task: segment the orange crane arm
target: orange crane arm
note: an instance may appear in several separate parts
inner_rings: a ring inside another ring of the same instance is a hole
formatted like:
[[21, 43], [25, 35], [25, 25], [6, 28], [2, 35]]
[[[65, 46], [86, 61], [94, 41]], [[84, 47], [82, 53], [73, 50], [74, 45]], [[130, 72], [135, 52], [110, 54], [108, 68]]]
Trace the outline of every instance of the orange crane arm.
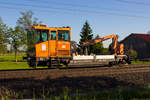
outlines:
[[113, 44], [114, 42], [113, 47], [114, 53], [115, 55], [119, 54], [123, 55], [124, 53], [124, 44], [117, 44], [118, 42], [118, 36], [114, 34], [113, 34], [111, 35], [110, 35], [97, 39], [89, 41], [83, 42], [83, 46], [89, 45], [93, 45], [97, 43], [101, 42], [108, 39], [113, 39]]
[[89, 45], [93, 45], [97, 43], [101, 42], [105, 40], [113, 38], [112, 39], [114, 40], [114, 44], [113, 49], [116, 49], [117, 47], [118, 36], [114, 34], [110, 35], [97, 39], [89, 41], [83, 42], [83, 46]]
[[93, 45], [97, 43], [101, 42], [108, 39], [113, 39], [113, 47], [114, 53], [115, 55], [120, 54], [122, 54], [123, 56], [124, 52], [124, 45], [122, 44], [117, 44], [118, 42], [118, 36], [114, 34], [113, 34], [111, 35], [110, 35], [97, 39], [89, 41], [83, 42], [83, 46], [89, 45]]

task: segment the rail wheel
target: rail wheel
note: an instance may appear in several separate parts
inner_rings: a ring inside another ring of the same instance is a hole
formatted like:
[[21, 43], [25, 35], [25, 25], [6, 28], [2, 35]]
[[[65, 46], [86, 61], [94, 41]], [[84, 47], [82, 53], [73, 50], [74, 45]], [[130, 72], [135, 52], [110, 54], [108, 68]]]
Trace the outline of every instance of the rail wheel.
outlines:
[[28, 63], [29, 66], [33, 68], [36, 68], [38, 64], [39, 63], [35, 60], [29, 60]]
[[133, 60], [133, 56], [128, 56], [127, 60], [125, 61], [129, 64], [131, 64], [131, 63]]
[[68, 68], [68, 62], [67, 61], [63, 61], [60, 67], [61, 68]]
[[52, 66], [51, 60], [50, 59], [47, 63], [48, 68], [51, 68]]

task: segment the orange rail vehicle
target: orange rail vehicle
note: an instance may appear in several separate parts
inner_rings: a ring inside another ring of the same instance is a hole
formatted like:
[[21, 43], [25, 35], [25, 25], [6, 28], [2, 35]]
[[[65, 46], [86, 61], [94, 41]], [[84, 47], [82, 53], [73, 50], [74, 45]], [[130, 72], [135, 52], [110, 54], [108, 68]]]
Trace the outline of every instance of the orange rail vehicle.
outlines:
[[70, 48], [71, 32], [71, 28], [67, 27], [56, 28], [48, 27], [45, 25], [33, 25], [33, 26], [28, 28], [27, 31], [28, 48], [27, 52], [27, 56], [28, 64], [33, 67], [36, 67], [38, 65], [48, 65], [49, 67], [54, 64], [62, 64], [67, 65], [69, 62], [71, 58], [70, 52]]

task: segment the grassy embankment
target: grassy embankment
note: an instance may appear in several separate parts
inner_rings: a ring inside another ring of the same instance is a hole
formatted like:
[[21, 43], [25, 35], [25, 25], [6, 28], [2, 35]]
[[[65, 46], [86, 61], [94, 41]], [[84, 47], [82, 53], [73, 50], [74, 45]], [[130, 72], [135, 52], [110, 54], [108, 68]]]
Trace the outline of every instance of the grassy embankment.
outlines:
[[[63, 95], [55, 96], [51, 96], [47, 94], [49, 93], [42, 91], [42, 92], [40, 97], [36, 97], [36, 94], [33, 93], [32, 100], [37, 100], [37, 98], [40, 98], [40, 100], [150, 100], [150, 89], [148, 88], [144, 88], [146, 89], [116, 89], [111, 91], [107, 90], [99, 92], [91, 93], [93, 92], [89, 93], [81, 93], [83, 94], [76, 92], [78, 93], [72, 94], [69, 95], [69, 94], [70, 93], [65, 91], [64, 93], [61, 94]], [[0, 95], [0, 99], [3, 100], [11, 100], [10, 95], [5, 95], [5, 96], [1, 94]], [[15, 94], [17, 95], [12, 97], [18, 98], [23, 100], [24, 97], [19, 95], [20, 94]]]

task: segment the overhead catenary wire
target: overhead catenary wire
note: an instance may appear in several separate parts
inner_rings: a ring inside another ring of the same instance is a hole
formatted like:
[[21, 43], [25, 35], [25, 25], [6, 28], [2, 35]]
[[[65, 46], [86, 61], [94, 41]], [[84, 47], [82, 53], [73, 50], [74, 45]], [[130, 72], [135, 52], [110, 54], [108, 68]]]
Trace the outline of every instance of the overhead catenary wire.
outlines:
[[81, 4], [75, 4], [60, 2], [55, 1], [51, 1], [43, 0], [45, 1], [41, 0], [31, 0], [33, 1], [29, 0], [26, 0], [24, 1], [35, 2], [33, 3], [37, 2], [45, 4], [52, 3], [54, 5], [55, 4], [56, 5], [60, 5], [74, 7], [80, 7], [85, 8], [96, 9], [100, 9], [108, 11], [112, 10], [110, 11], [124, 12], [140, 13], [143, 13], [143, 11], [139, 11], [133, 10], [129, 9], [131, 10], [123, 9], [110, 8], [104, 7], [96, 6]]
[[[67, 12], [62, 11], [64, 12], [60, 11], [56, 10], [58, 11], [54, 10], [47, 9], [45, 10], [46, 9], [41, 10], [43, 9], [33, 8], [31, 9], [37, 11], [43, 11], [40, 13], [44, 13], [42, 12], [46, 13], [53, 12], [54, 13], [55, 11], [55, 13], [68, 14], [73, 14], [75, 13]], [[3, 8], [9, 9], [12, 10], [32, 10], [28, 8], [15, 7], [7, 6], [5, 6], [0, 4], [0, 7]]]
[[116, 1], [129, 4], [134, 4], [139, 5], [150, 6], [150, 3], [141, 2], [137, 1], [133, 1], [129, 0], [131, 1], [127, 0], [114, 0]]
[[128, 17], [141, 18], [146, 19], [150, 19], [150, 17], [145, 16], [133, 15], [118, 13], [110, 12], [98, 11], [84, 10], [79, 9], [65, 8], [59, 7], [55, 7], [49, 6], [51, 7], [47, 6], [35, 5], [27, 4], [15, 3], [1, 2], [0, 0], [0, 4], [3, 6], [2, 4], [9, 5], [19, 6], [23, 6], [28, 7], [26, 6], [30, 7], [35, 8], [45, 9], [43, 8], [47, 9], [44, 11], [49, 10], [57, 10], [66, 11], [66, 13], [71, 12], [76, 13], [74, 12], [82, 13], [80, 12], [84, 13], [88, 13], [89, 15], [89, 13], [93, 14], [108, 15], [119, 16]]

